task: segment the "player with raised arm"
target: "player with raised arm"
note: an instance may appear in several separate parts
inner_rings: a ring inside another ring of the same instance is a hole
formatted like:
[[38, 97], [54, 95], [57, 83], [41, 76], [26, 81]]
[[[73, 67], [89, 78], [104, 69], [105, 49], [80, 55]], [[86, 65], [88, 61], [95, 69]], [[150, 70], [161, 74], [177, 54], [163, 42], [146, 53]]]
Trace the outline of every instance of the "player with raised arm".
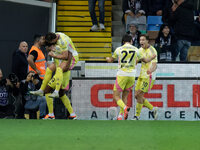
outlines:
[[[127, 105], [127, 98], [129, 93], [134, 85], [135, 80], [136, 68], [136, 63], [137, 59], [140, 59], [146, 62], [152, 61], [153, 57], [149, 59], [139, 57], [138, 49], [136, 47], [132, 46], [132, 38], [131, 36], [126, 34], [123, 38], [122, 40], [124, 45], [120, 47], [117, 48], [112, 56], [113, 57], [108, 57], [106, 58], [107, 62], [111, 63], [112, 62], [118, 57], [118, 70], [116, 79], [113, 90], [113, 97], [120, 109], [119, 116], [118, 114], [117, 120], [123, 120], [123, 116], [125, 121], [128, 117], [128, 113], [130, 109]], [[121, 92], [122, 94], [122, 99], [120, 96]]]
[[[61, 86], [63, 79], [63, 72], [65, 72], [72, 69], [78, 61], [79, 59], [78, 54], [76, 50], [74, 45], [71, 40], [68, 36], [60, 32], [55, 33], [49, 32], [45, 37], [46, 47], [47, 45], [49, 52], [50, 50], [49, 55], [50, 56], [54, 58], [54, 63], [53, 63], [48, 67], [47, 67], [45, 76], [40, 89], [37, 91], [33, 91], [31, 92], [32, 94], [42, 96], [44, 93], [45, 88], [52, 77], [52, 74], [55, 70], [56, 72], [54, 76], [56, 81], [56, 87], [54, 92], [50, 95], [48, 95], [52, 98], [58, 98], [59, 96], [59, 90]], [[72, 55], [71, 59], [69, 59], [68, 55]]]
[[140, 75], [138, 78], [137, 83], [135, 89], [135, 97], [137, 101], [136, 109], [136, 113], [132, 120], [138, 120], [140, 116], [141, 111], [143, 106], [147, 107], [148, 109], [152, 111], [153, 109], [154, 119], [157, 119], [157, 107], [153, 107], [153, 105], [149, 103], [147, 99], [144, 98], [144, 94], [150, 91], [151, 87], [152, 88], [155, 81], [156, 76], [157, 60], [157, 52], [154, 47], [149, 44], [149, 37], [146, 35], [141, 35], [140, 38], [140, 43], [141, 47], [139, 50], [139, 54], [142, 57], [146, 56], [144, 57], [151, 58], [152, 56], [156, 56], [154, 59], [147, 63], [142, 60], [141, 61], [141, 68]]

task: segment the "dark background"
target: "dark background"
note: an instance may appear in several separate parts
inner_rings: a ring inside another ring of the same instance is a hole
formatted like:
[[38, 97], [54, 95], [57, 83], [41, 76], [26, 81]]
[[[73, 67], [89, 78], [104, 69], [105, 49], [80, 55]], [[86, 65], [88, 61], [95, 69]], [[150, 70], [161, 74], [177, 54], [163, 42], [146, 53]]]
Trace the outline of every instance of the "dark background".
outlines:
[[33, 38], [35, 34], [45, 34], [48, 32], [49, 20], [49, 14], [50, 8], [34, 6], [32, 5], [21, 4], [17, 3], [7, 2], [0, 1], [0, 67], [3, 71], [4, 77], [11, 73], [12, 55], [13, 52], [18, 49], [20, 41], [27, 41], [29, 48], [28, 47], [29, 51], [33, 43]]

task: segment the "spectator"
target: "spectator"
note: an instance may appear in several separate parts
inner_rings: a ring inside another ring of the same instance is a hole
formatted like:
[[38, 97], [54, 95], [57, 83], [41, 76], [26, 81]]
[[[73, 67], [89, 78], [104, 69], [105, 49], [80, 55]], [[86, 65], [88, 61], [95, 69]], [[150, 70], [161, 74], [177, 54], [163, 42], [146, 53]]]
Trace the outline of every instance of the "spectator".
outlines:
[[194, 23], [195, 27], [195, 32], [193, 33], [195, 33], [194, 37], [194, 41], [199, 41], [200, 39], [200, 35], [199, 37], [200, 33], [200, 14], [199, 12], [199, 16], [196, 18]]
[[159, 61], [170, 61], [175, 60], [174, 56], [175, 52], [175, 38], [174, 36], [171, 32], [168, 24], [162, 24], [160, 28], [160, 29], [157, 39], [156, 37], [155, 45], [156, 51], [157, 49]]
[[165, 8], [165, 6], [168, 6], [167, 2], [169, 1], [167, 0], [145, 0], [146, 5], [148, 6], [146, 11], [146, 15], [149, 16], [162, 16], [163, 12], [163, 11]]
[[146, 10], [145, 6], [146, 8], [145, 1], [143, 0], [123, 0], [123, 4], [122, 4], [124, 15], [127, 15], [133, 17], [139, 17], [145, 14], [145, 8]]
[[193, 37], [194, 19], [193, 5], [187, 2], [189, 1], [179, 0], [175, 0], [172, 7], [172, 12], [173, 12], [170, 17], [169, 23], [173, 26], [176, 38], [177, 38], [177, 45], [175, 54], [175, 58], [177, 57], [180, 52], [180, 61], [187, 61], [187, 56], [188, 50], [191, 45], [191, 41]]
[[136, 24], [132, 23], [129, 25], [129, 31], [126, 33], [132, 36], [132, 41], [133, 41], [132, 45], [138, 48], [140, 47], [139, 40], [139, 36], [140, 38], [141, 33], [142, 32], [138, 31], [138, 28]]
[[27, 58], [29, 66], [29, 71], [33, 71], [38, 74], [41, 80], [44, 79], [45, 72], [46, 66], [46, 62], [45, 57], [41, 49], [41, 45], [42, 47], [45, 43], [45, 41], [44, 36], [39, 35], [35, 35], [34, 38], [34, 44], [31, 48], [29, 52], [28, 58]]
[[123, 18], [125, 18], [122, 20], [125, 20], [126, 26], [126, 31], [130, 30], [129, 29], [129, 24], [134, 22], [134, 23], [138, 25], [138, 30], [142, 31], [146, 31], [146, 16], [144, 16], [145, 14], [145, 10], [146, 4], [145, 6], [144, 0], [123, 0], [123, 10], [124, 14]]
[[12, 74], [9, 74], [7, 81], [7, 84], [8, 82], [11, 90], [10, 94], [11, 92], [12, 100], [14, 101], [13, 105], [14, 103], [15, 111], [15, 118], [18, 119], [24, 119], [24, 105], [25, 103], [22, 98], [20, 91], [20, 83], [18, 78], [14, 73], [10, 73]]
[[19, 104], [22, 104], [22, 100], [20, 98], [19, 84], [17, 76], [14, 74], [13, 73], [9, 75], [9, 77], [5, 79], [3, 79], [3, 74], [1, 68], [0, 71], [0, 118], [14, 118], [14, 117], [18, 119], [19, 118], [23, 118], [23, 115], [22, 117], [21, 112], [24, 110], [19, 108], [21, 108]]
[[19, 79], [19, 81], [20, 81], [26, 78], [26, 76], [28, 69], [28, 65], [27, 56], [28, 46], [27, 42], [23, 41], [21, 42], [20, 42], [18, 50], [17, 50], [13, 53], [12, 60], [12, 72], [16, 74]]
[[171, 9], [173, 4], [172, 0], [166, 0], [166, 4], [163, 10], [162, 17], [162, 19], [163, 23], [167, 23], [168, 25], [169, 21], [169, 19], [171, 12], [172, 14], [172, 9]]
[[100, 27], [100, 30], [105, 30], [104, 21], [105, 12], [104, 7], [105, 0], [98, 0], [99, 13], [100, 14], [99, 21], [99, 28], [98, 25], [97, 19], [95, 11], [96, 2], [97, 0], [88, 0], [89, 10], [93, 26], [91, 27], [90, 31], [97, 31]]
[[10, 91], [9, 85], [10, 81], [8, 84], [6, 79], [3, 79], [3, 74], [1, 68], [0, 70], [0, 118], [14, 118], [14, 107], [11, 101], [9, 101], [9, 96], [10, 92], [9, 89]]
[[[32, 95], [28, 92], [31, 91], [37, 90], [39, 89], [41, 85], [41, 81], [37, 79], [40, 77], [33, 71], [30, 71], [27, 76], [26, 80], [23, 80], [20, 85], [20, 89], [22, 94], [22, 96], [25, 100], [26, 101], [25, 106], [25, 112], [29, 112], [28, 111], [37, 113], [36, 112], [38, 109], [39, 108], [40, 113], [40, 117], [41, 119], [45, 117], [46, 113], [46, 100], [44, 96], [43, 97], [39, 97], [34, 95]], [[35, 119], [37, 118], [32, 118]]]

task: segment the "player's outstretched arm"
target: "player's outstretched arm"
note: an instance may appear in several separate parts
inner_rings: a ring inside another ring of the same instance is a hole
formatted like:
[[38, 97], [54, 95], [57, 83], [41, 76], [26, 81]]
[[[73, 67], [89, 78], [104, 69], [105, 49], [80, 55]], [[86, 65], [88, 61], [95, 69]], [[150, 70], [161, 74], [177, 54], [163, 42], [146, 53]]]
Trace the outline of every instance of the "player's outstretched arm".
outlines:
[[146, 58], [145, 57], [141, 58], [141, 62], [142, 61], [146, 63], [150, 62], [151, 61], [155, 58], [156, 58], [157, 55], [155, 54], [153, 54], [152, 57]]
[[51, 51], [47, 54], [50, 56], [57, 59], [67, 60], [68, 58], [68, 51], [64, 51], [60, 54], [54, 55], [56, 54], [52, 51]]
[[112, 57], [106, 57], [106, 61], [109, 63], [110, 63], [114, 62], [114, 58]]

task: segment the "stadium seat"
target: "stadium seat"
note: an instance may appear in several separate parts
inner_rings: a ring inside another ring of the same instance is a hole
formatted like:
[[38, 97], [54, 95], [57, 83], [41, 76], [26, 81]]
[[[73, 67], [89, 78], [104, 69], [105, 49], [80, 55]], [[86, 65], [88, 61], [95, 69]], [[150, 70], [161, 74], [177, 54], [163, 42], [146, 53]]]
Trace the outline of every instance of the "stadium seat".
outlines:
[[147, 19], [147, 31], [159, 31], [160, 30], [160, 26], [163, 24], [162, 20], [162, 16], [148, 16]]

